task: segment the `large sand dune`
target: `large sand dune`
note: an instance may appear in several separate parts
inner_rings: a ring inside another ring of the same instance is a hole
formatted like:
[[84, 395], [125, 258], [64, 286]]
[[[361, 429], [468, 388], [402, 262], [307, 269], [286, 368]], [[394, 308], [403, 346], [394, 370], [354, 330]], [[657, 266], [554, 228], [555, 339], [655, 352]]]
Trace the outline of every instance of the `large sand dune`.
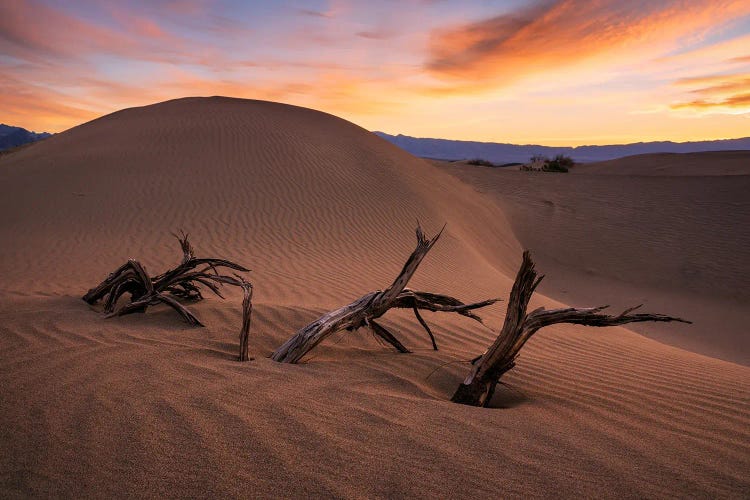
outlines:
[[[390, 283], [411, 250], [416, 217], [431, 233], [448, 223], [446, 233], [418, 271], [412, 286], [472, 300], [507, 295], [523, 246], [493, 193], [484, 193], [347, 122], [319, 112], [266, 102], [214, 98], [180, 100], [117, 112], [0, 158], [0, 238], [4, 247], [0, 263], [0, 408], [0, 488], [3, 496], [396, 496], [440, 497], [556, 495], [617, 496], [747, 496], [750, 461], [750, 369], [662, 344], [622, 328], [599, 330], [568, 326], [546, 329], [530, 342], [488, 410], [452, 404], [447, 400], [468, 369], [464, 361], [481, 352], [495, 334], [466, 319], [429, 315], [442, 350], [436, 353], [410, 316], [391, 312], [384, 321], [416, 352], [399, 356], [362, 331], [340, 335], [316, 349], [305, 365], [279, 365], [264, 357], [296, 330], [323, 312]], [[170, 309], [106, 321], [78, 297], [128, 257], [140, 258], [153, 272], [175, 263], [180, 254], [168, 231], [188, 230], [200, 254], [228, 257], [252, 267], [256, 305], [249, 363], [234, 362], [240, 316], [236, 293], [224, 302], [212, 297], [193, 308], [208, 328], [188, 328]], [[489, 326], [496, 330], [502, 320], [503, 305], [487, 312]], [[666, 303], [660, 312], [693, 316]], [[557, 305], [556, 301], [538, 295], [534, 305]]]

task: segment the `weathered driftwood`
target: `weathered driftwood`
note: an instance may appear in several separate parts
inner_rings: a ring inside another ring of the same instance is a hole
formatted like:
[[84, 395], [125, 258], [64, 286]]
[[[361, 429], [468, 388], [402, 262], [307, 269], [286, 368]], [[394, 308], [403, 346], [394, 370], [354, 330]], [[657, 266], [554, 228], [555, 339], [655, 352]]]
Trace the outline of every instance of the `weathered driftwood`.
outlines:
[[239, 353], [238, 357], [239, 361], [249, 361], [249, 334], [251, 325], [252, 313], [252, 305], [253, 287], [251, 283], [245, 280], [240, 276], [235, 274], [233, 277], [221, 275], [215, 276], [212, 278], [219, 282], [239, 287], [243, 290], [243, 301], [242, 306], [243, 316], [239, 336]]
[[[248, 359], [248, 340], [252, 308], [252, 285], [237, 274], [230, 276], [220, 274], [219, 269], [226, 268], [242, 272], [249, 272], [245, 267], [227, 260], [211, 258], [197, 258], [186, 234], [177, 237], [182, 248], [183, 256], [181, 263], [175, 268], [152, 278], [147, 273], [144, 266], [135, 260], [130, 260], [108, 276], [101, 284], [91, 289], [81, 298], [92, 305], [103, 299], [106, 317], [119, 316], [146, 311], [147, 307], [163, 303], [173, 308], [191, 325], [204, 326], [190, 310], [176, 299], [195, 301], [202, 300], [201, 284], [223, 299], [220, 288], [224, 284], [241, 287], [244, 295], [243, 306], [243, 322], [240, 333], [240, 350], [239, 359], [243, 361]], [[118, 300], [126, 293], [130, 295], [130, 302], [117, 308]]]
[[242, 307], [243, 313], [243, 318], [239, 336], [239, 361], [249, 361], [249, 335], [251, 324], [253, 287], [250, 282], [243, 280], [239, 280], [239, 285], [243, 291], [243, 303]]
[[390, 344], [401, 353], [410, 352], [392, 333], [375, 321], [392, 308], [408, 308], [413, 310], [417, 319], [429, 334], [434, 350], [438, 349], [434, 336], [424, 320], [419, 313], [420, 309], [435, 311], [457, 313], [480, 322], [483, 320], [472, 311], [494, 303], [501, 299], [492, 299], [470, 304], [466, 304], [457, 299], [445, 295], [416, 291], [405, 288], [423, 259], [442, 234], [442, 230], [433, 239], [428, 239], [419, 225], [416, 230], [417, 246], [392, 284], [385, 290], [371, 292], [349, 304], [326, 314], [301, 329], [272, 354], [272, 359], [279, 362], [295, 363], [328, 336], [343, 329], [352, 331], [362, 327], [368, 327], [379, 337]]
[[505, 322], [498, 337], [485, 353], [473, 361], [471, 371], [452, 397], [453, 402], [475, 406], [487, 406], [502, 375], [514, 367], [519, 351], [530, 338], [541, 328], [558, 323], [569, 323], [600, 327], [621, 325], [626, 323], [651, 321], [664, 322], [676, 321], [690, 323], [684, 319], [658, 314], [641, 313], [631, 314], [638, 306], [626, 310], [614, 317], [600, 312], [609, 306], [589, 308], [568, 308], [548, 310], [539, 308], [527, 314], [528, 303], [534, 291], [544, 276], [537, 277], [530, 254], [527, 250], [523, 255], [523, 262], [515, 280], [509, 300]]

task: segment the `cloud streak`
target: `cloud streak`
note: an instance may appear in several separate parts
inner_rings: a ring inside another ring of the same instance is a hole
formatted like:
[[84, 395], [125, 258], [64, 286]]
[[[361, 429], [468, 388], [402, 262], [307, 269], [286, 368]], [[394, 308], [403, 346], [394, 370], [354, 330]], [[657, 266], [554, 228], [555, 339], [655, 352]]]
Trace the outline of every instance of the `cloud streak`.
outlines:
[[480, 83], [484, 86], [495, 86], [514, 81], [523, 76], [542, 74], [597, 58], [606, 58], [611, 65], [643, 58], [643, 50], [662, 51], [674, 46], [677, 40], [691, 36], [699, 36], [707, 29], [750, 13], [750, 5], [745, 1], [700, 1], [686, 2], [671, 0], [658, 2], [644, 1], [622, 2], [618, 0], [560, 0], [556, 1], [538, 1], [519, 10], [436, 31], [432, 35], [426, 70], [436, 77], [446, 80]]
[[688, 92], [697, 97], [696, 99], [674, 103], [670, 107], [676, 110], [687, 110], [722, 113], [750, 112], [750, 73], [741, 73], [737, 74], [723, 74], [684, 78], [677, 81], [675, 85], [693, 87]]

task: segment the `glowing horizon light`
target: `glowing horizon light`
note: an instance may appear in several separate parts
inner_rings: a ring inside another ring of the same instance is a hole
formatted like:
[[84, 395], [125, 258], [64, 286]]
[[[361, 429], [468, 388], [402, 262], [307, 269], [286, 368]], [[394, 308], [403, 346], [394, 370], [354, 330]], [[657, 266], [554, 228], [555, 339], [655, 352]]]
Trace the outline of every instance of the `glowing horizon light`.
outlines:
[[218, 95], [278, 101], [318, 109], [346, 118], [368, 129], [413, 136], [494, 142], [558, 145], [602, 144], [662, 140], [683, 141], [750, 137], [750, 3], [744, 0], [646, 1], [440, 1], [367, 2], [360, 0], [291, 2], [176, 0], [155, 3], [136, 0], [114, 3], [84, 2], [22, 1], [0, 2], [0, 122], [37, 131], [58, 132], [115, 110], [181, 97]]

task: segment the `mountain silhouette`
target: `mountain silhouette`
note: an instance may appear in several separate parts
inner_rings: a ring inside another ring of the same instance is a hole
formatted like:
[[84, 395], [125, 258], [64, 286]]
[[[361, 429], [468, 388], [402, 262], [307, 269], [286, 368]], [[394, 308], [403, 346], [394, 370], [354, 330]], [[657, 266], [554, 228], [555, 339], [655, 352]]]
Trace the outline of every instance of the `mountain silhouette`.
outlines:
[[16, 147], [46, 138], [52, 135], [52, 134], [46, 132], [38, 133], [30, 131], [20, 127], [16, 127], [4, 124], [0, 124], [0, 151]]
[[425, 138], [418, 138], [402, 135], [391, 135], [381, 132], [374, 133], [416, 156], [444, 160], [458, 160], [479, 158], [496, 163], [526, 163], [533, 155], [541, 155], [550, 157], [560, 154], [571, 156], [576, 162], [591, 162], [609, 160], [634, 155], [652, 153], [687, 153], [709, 151], [742, 150], [750, 150], [750, 137], [734, 139], [677, 143], [669, 141], [657, 142], [643, 142], [628, 144], [595, 146], [555, 147], [536, 145], [523, 145]]

